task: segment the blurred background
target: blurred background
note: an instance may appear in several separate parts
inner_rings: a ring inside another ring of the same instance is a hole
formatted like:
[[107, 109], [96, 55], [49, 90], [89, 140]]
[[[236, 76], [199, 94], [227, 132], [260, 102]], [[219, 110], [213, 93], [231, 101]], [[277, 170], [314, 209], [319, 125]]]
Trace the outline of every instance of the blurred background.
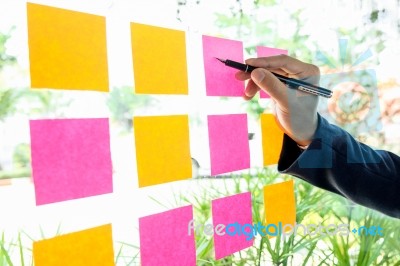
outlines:
[[[115, 242], [116, 265], [139, 265], [137, 226], [136, 217], [192, 203], [199, 220], [206, 221], [210, 218], [209, 199], [245, 191], [252, 191], [255, 219], [262, 217], [262, 186], [291, 178], [277, 173], [274, 166], [263, 168], [260, 145], [259, 114], [269, 111], [271, 102], [265, 99], [254, 99], [247, 103], [239, 99], [206, 97], [200, 38], [202, 34], [244, 41], [245, 58], [255, 57], [255, 47], [259, 45], [287, 49], [290, 55], [321, 67], [322, 82], [327, 82], [336, 93], [334, 99], [321, 101], [320, 112], [332, 122], [344, 128], [360, 140], [380, 149], [387, 149], [400, 154], [400, 98], [398, 65], [400, 61], [400, 0], [311, 1], [267, 0], [223, 0], [218, 1], [204, 0], [103, 0], [91, 2], [56, 0], [33, 1], [37, 3], [100, 15], [107, 16], [107, 41], [110, 82], [110, 93], [103, 93], [83, 91], [31, 90], [29, 78], [29, 55], [27, 42], [26, 1], [1, 0], [0, 5], [0, 202], [3, 207], [0, 216], [0, 265], [23, 265], [31, 265], [31, 241], [113, 221]], [[374, 237], [364, 238], [325, 237], [293, 238], [282, 241], [258, 239], [254, 248], [220, 261], [213, 261], [212, 240], [199, 236], [197, 240], [199, 265], [298, 265], [304, 261], [305, 265], [398, 265], [400, 245], [397, 221], [353, 204], [339, 197], [312, 187], [296, 179], [297, 222], [309, 222], [384, 225], [388, 230], [383, 238]], [[110, 117], [115, 195], [107, 195], [50, 206], [35, 207], [33, 188], [31, 181], [29, 120], [40, 118], [69, 118], [75, 117]], [[138, 190], [137, 184], [132, 123], [133, 115], [188, 114], [190, 119], [191, 147], [195, 179]], [[129, 26], [130, 21], [183, 30], [188, 33], [187, 42], [189, 77], [189, 96], [138, 95], [134, 93]], [[214, 178], [209, 177], [210, 167], [206, 123], [206, 114], [242, 113], [247, 112], [249, 120], [252, 169]], [[110, 213], [91, 210], [100, 203]], [[134, 208], [139, 199], [144, 199], [142, 206]], [[122, 210], [115, 210], [114, 205], [121, 206]], [[77, 214], [76, 204], [81, 206]]]

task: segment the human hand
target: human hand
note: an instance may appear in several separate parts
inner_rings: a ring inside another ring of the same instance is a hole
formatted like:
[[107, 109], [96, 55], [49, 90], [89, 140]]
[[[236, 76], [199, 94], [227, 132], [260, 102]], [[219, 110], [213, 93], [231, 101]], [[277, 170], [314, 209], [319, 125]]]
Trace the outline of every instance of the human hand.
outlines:
[[246, 64], [258, 67], [250, 73], [246, 73], [241, 71], [236, 74], [236, 78], [240, 80], [249, 80], [244, 93], [244, 99], [251, 100], [260, 89], [268, 93], [273, 101], [273, 111], [276, 119], [283, 131], [299, 145], [306, 146], [310, 144], [316, 130], [318, 122], [317, 112], [318, 96], [313, 95], [297, 90], [289, 88], [270, 72], [274, 72], [292, 78], [304, 80], [318, 86], [320, 72], [318, 67], [285, 55], [278, 55], [269, 57], [246, 59]]

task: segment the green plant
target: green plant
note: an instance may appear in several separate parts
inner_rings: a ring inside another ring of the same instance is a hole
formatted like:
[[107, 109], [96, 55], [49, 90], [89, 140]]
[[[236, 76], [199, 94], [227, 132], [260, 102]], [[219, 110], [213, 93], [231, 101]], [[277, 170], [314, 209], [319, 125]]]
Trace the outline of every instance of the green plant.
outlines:
[[132, 130], [132, 119], [137, 110], [143, 108], [150, 106], [155, 103], [155, 99], [150, 96], [146, 95], [140, 95], [134, 94], [132, 87], [127, 87], [115, 88], [110, 92], [107, 100], [107, 104], [111, 112], [112, 118], [117, 124], [121, 125], [123, 129], [129, 132]]
[[123, 242], [119, 242], [120, 245], [117, 253], [115, 257], [115, 265], [123, 265], [127, 266], [134, 265], [138, 265], [139, 263], [139, 247], [135, 245], [133, 245], [129, 243]]
[[3, 90], [0, 89], [0, 121], [4, 120], [7, 117], [12, 114], [16, 111], [15, 106], [15, 104], [18, 98], [17, 94], [11, 89], [7, 89]]
[[[15, 92], [11, 89], [0, 88], [0, 121], [4, 120], [8, 115], [12, 114], [15, 110], [15, 103], [17, 96]], [[6, 54], [6, 45], [7, 41], [11, 38], [11, 34], [14, 28], [12, 28], [8, 33], [4, 34], [5, 33], [0, 33], [0, 72], [5, 66], [14, 64], [16, 61], [16, 57]]]
[[33, 265], [32, 254], [32, 250], [28, 248], [24, 247], [21, 233], [18, 233], [16, 241], [12, 239], [9, 241], [6, 240], [4, 231], [1, 236], [0, 243], [0, 266], [15, 266], [13, 265], [24, 266]]
[[66, 93], [62, 91], [46, 90], [42, 89], [38, 90], [31, 90], [28, 88], [23, 88], [16, 90], [18, 94], [19, 100], [19, 112], [28, 116], [31, 117], [34, 115], [39, 115], [43, 117], [63, 117], [66, 109], [70, 106], [73, 101]]
[[16, 57], [11, 55], [7, 54], [6, 49], [6, 45], [7, 41], [11, 38], [11, 33], [13, 32], [14, 28], [13, 26], [6, 34], [2, 33], [0, 33], [0, 70], [2, 70], [5, 65], [12, 64], [16, 62]]
[[11, 254], [11, 248], [12, 248], [14, 244], [12, 243], [7, 243], [5, 240], [5, 236], [3, 231], [0, 241], [0, 266], [13, 265], [13, 264], [11, 261], [10, 252]]
[[[197, 261], [197, 265], [300, 265], [353, 265], [363, 266], [372, 265], [394, 265], [400, 258], [398, 252], [400, 245], [398, 221], [363, 207], [355, 205], [342, 197], [315, 187], [303, 181], [296, 179], [295, 184], [296, 210], [296, 222], [303, 224], [320, 224], [326, 226], [330, 224], [349, 224], [351, 228], [363, 226], [369, 227], [378, 225], [389, 230], [383, 237], [350, 234], [346, 236], [339, 235], [293, 234], [287, 237], [281, 236], [272, 238], [256, 236], [253, 247], [239, 252], [220, 260], [214, 260], [213, 238], [202, 234], [195, 234]], [[211, 222], [211, 200], [217, 198], [247, 191], [252, 193], [253, 223], [264, 222], [263, 187], [266, 185], [291, 179], [292, 177], [279, 174], [275, 169], [266, 168], [239, 175], [234, 173], [223, 178], [206, 178], [190, 180], [196, 188], [196, 193], [183, 192], [176, 194], [175, 202], [163, 203], [155, 197], [151, 197], [154, 201], [158, 202], [168, 209], [189, 204], [193, 206], [196, 223], [204, 224]]]
[[16, 178], [27, 177], [31, 176], [31, 169], [29, 168], [19, 168], [21, 169], [16, 169], [5, 171], [0, 171], [0, 179], [7, 179]]
[[15, 147], [13, 155], [13, 159], [14, 167], [18, 169], [21, 168], [29, 168], [30, 166], [30, 145], [26, 143], [20, 143]]
[[[194, 219], [201, 224], [209, 223], [211, 219], [211, 208], [210, 204], [212, 199], [239, 193], [246, 191], [250, 191], [252, 195], [252, 201], [253, 223], [264, 222], [263, 187], [268, 184], [290, 179], [289, 176], [281, 175], [271, 168], [265, 168], [250, 174], [232, 175], [218, 179], [208, 178], [190, 181], [195, 183], [196, 187], [201, 186], [200, 193], [187, 195], [186, 193], [177, 195], [179, 204], [192, 204], [194, 209]], [[304, 249], [313, 250], [316, 245], [317, 238], [296, 237], [292, 236], [286, 240], [280, 238], [272, 239], [256, 236], [253, 247], [218, 261], [213, 258], [213, 243], [212, 238], [201, 234], [196, 234], [196, 251], [199, 265], [268, 265], [272, 263], [276, 265], [290, 265], [290, 261], [293, 254], [299, 250]], [[298, 204], [298, 222], [302, 221], [306, 214], [311, 211], [302, 210], [302, 208], [310, 209], [308, 204], [315, 204], [322, 199], [323, 193], [319, 190], [303, 182], [299, 182], [296, 186], [296, 196]], [[311, 255], [305, 258], [306, 260], [312, 258]]]

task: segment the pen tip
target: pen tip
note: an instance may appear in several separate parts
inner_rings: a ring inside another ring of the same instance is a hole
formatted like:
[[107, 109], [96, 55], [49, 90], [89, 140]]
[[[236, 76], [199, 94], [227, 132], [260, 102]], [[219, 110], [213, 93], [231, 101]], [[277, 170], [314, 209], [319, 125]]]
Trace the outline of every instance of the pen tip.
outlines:
[[216, 59], [223, 63], [225, 63], [225, 60], [215, 57]]

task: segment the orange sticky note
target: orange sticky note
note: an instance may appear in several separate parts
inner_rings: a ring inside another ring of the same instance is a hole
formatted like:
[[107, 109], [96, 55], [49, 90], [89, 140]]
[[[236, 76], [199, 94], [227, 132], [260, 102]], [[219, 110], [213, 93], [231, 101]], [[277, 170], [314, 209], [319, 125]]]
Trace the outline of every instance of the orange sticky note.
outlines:
[[135, 88], [135, 92], [139, 94], [188, 94], [188, 80], [186, 54], [186, 46], [185, 33], [182, 31], [170, 29], [135, 23], [131, 23], [131, 31], [132, 51], [134, 72]]
[[110, 224], [94, 228], [67, 234], [39, 241], [33, 243], [33, 257], [35, 266], [86, 266], [110, 265], [114, 266], [114, 258], [112, 234], [112, 228]]
[[271, 114], [261, 114], [261, 123], [262, 139], [263, 161], [263, 165], [266, 166], [276, 164], [278, 162], [282, 146], [283, 140], [283, 132], [277, 124], [273, 115]]
[[41, 5], [31, 3], [27, 3], [28, 33], [31, 87], [36, 88], [107, 91], [109, 90], [108, 77], [108, 70], [106, 40], [106, 24], [105, 17]]
[[192, 174], [192, 170], [189, 139], [189, 123], [187, 115], [177, 115], [173, 116], [162, 116], [140, 117], [133, 117], [136, 151], [137, 167], [139, 182], [139, 187], [142, 187], [191, 178]]
[[293, 179], [289, 181], [283, 182], [275, 184], [265, 186], [263, 190], [264, 194], [264, 198], [265, 218], [267, 224], [272, 224], [277, 225], [282, 222], [282, 227], [285, 229], [284, 225], [288, 224], [290, 225], [294, 225], [296, 221], [296, 211], [294, 191], [294, 184]]

